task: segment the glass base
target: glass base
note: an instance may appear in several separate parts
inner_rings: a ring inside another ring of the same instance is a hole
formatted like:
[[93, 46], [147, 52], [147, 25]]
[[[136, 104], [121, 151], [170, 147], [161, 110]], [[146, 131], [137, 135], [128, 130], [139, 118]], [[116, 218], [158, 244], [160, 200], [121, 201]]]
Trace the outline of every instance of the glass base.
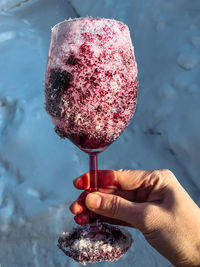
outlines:
[[74, 228], [72, 232], [64, 232], [60, 237], [58, 241], [58, 247], [68, 256], [72, 258], [76, 261], [80, 263], [85, 265], [86, 263], [106, 261], [112, 261], [117, 260], [125, 254], [132, 244], [133, 240], [129, 232], [124, 229], [113, 226], [112, 225], [99, 222], [95, 222], [92, 224], [88, 224], [84, 226]]

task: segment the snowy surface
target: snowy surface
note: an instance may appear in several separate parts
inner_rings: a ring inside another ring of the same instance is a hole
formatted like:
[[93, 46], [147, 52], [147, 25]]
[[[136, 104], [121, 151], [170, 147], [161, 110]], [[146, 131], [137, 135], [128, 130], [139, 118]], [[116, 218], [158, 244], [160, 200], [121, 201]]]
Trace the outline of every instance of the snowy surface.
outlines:
[[[87, 15], [119, 19], [127, 24], [130, 28], [139, 70], [139, 99], [136, 113], [130, 126], [118, 140], [100, 156], [99, 168], [132, 168], [151, 169], [168, 168], [173, 171], [179, 180], [196, 202], [200, 205], [200, 104], [200, 19], [199, 14], [200, 0], [147, 0], [79, 0], [63, 1], [50, 0], [34, 1], [0, 0], [0, 149], [0, 263], [3, 267], [50, 266], [79, 266], [56, 247], [58, 237], [61, 232], [68, 231], [73, 224], [73, 217], [67, 208], [79, 193], [72, 187], [72, 180], [82, 173], [88, 170], [88, 158], [71, 143], [60, 139], [54, 132], [50, 119], [44, 110], [43, 83], [50, 36], [50, 27], [67, 18]], [[92, 266], [137, 266], [166, 267], [171, 265], [147, 244], [139, 231], [131, 230], [135, 243], [124, 257], [117, 262], [96, 264]]]

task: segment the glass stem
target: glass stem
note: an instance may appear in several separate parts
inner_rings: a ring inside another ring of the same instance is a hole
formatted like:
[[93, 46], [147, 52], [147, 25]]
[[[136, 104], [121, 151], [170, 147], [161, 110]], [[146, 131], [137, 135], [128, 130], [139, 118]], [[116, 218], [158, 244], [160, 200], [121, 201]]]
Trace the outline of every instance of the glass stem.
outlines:
[[91, 191], [98, 191], [98, 155], [97, 153], [93, 153], [89, 155], [89, 159], [90, 175], [90, 187]]
[[[98, 191], [98, 153], [92, 153], [89, 155], [89, 159], [90, 175], [90, 190], [93, 191]], [[91, 223], [89, 227], [90, 227], [90, 232], [94, 233], [99, 232], [102, 226], [100, 222], [99, 223], [100, 216], [92, 212], [90, 212], [90, 217]]]

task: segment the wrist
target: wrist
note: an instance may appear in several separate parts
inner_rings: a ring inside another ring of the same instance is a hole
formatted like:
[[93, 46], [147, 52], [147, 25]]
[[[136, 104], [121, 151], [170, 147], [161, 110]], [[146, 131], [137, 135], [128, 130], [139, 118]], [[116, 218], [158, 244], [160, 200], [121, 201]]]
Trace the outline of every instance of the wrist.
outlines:
[[200, 267], [200, 246], [200, 242], [198, 242], [199, 244], [195, 244], [187, 249], [187, 256], [183, 257], [183, 259], [178, 262], [174, 262], [174, 266], [177, 267]]

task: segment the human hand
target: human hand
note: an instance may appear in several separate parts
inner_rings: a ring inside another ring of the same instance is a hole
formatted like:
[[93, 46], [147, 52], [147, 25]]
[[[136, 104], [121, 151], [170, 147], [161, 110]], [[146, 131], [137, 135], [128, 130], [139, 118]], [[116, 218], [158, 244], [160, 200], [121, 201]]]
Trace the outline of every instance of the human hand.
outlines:
[[[189, 267], [200, 266], [200, 210], [198, 207], [179, 183], [171, 171], [165, 170], [146, 171], [132, 170], [119, 170], [117, 171], [109, 170], [98, 171], [98, 179], [99, 191], [90, 193], [86, 190], [79, 197], [70, 207], [71, 211], [75, 214], [75, 221], [79, 224], [84, 224], [89, 223], [89, 210], [101, 215], [102, 220], [111, 223], [133, 227], [139, 229], [144, 235], [147, 241], [159, 252], [176, 266]], [[88, 189], [89, 181], [89, 173], [87, 173], [74, 180], [74, 184], [77, 189]]]

